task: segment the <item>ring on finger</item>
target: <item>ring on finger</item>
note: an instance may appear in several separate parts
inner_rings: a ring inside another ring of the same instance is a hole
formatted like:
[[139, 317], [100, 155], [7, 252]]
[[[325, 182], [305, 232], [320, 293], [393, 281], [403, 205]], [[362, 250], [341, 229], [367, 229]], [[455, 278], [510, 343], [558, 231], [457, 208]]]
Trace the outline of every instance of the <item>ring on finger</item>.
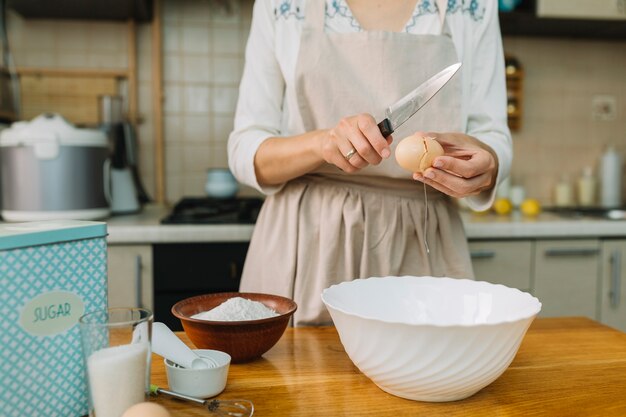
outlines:
[[356, 149], [352, 148], [349, 152], [344, 155], [345, 160], [349, 161], [356, 153]]

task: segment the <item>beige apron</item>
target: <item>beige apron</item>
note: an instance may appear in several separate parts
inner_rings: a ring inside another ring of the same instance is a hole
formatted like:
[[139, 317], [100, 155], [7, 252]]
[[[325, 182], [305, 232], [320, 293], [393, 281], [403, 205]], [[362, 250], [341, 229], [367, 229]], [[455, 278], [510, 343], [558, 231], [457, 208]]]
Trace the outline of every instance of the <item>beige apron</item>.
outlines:
[[[242, 276], [240, 291], [271, 293], [293, 298], [299, 306], [294, 318], [294, 325], [316, 325], [333, 323], [320, 297], [322, 290], [330, 285], [358, 278], [393, 275], [425, 275], [473, 278], [464, 230], [455, 206], [447, 196], [428, 187], [428, 220], [424, 231], [425, 210], [423, 185], [411, 179], [411, 174], [398, 167], [393, 156], [379, 165], [367, 167], [355, 174], [346, 174], [334, 166], [327, 164], [313, 173], [291, 181], [278, 193], [265, 201], [254, 230]], [[364, 112], [370, 113], [379, 121], [383, 119], [384, 109], [440, 70], [457, 61], [456, 52], [442, 12], [442, 35], [414, 35], [406, 33], [367, 31], [352, 33], [324, 33], [325, 0], [312, 0], [306, 3], [306, 13], [296, 71], [296, 88], [304, 131], [332, 127], [343, 117]], [[392, 155], [399, 140], [417, 130], [440, 132], [460, 130], [461, 77], [458, 73], [427, 105], [395, 132]], [[425, 239], [431, 251], [426, 252]]]

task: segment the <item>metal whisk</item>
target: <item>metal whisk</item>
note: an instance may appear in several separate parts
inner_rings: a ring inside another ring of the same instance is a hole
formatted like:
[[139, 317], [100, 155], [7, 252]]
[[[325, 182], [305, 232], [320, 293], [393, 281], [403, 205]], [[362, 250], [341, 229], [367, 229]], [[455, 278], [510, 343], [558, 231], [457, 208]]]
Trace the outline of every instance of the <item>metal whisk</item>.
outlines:
[[217, 399], [207, 400], [190, 396], [160, 388], [155, 385], [151, 385], [150, 392], [156, 395], [159, 394], [165, 394], [172, 397], [188, 401], [193, 402], [207, 408], [209, 412], [215, 415], [225, 417], [251, 417], [254, 413], [254, 406], [252, 402], [248, 400], [238, 399], [219, 400]]

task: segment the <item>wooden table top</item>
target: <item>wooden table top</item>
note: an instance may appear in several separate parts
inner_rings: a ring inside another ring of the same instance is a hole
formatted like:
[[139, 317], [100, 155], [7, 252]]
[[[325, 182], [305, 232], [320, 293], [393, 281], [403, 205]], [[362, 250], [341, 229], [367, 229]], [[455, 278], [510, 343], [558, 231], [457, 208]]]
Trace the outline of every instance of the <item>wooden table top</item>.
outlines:
[[[242, 398], [251, 400], [255, 406], [255, 416], [447, 416], [626, 416], [626, 334], [585, 318], [538, 318], [531, 325], [512, 364], [497, 380], [473, 396], [461, 401], [445, 403], [425, 403], [398, 398], [381, 390], [355, 367], [345, 352], [334, 327], [306, 328], [288, 328], [278, 343], [260, 359], [249, 363], [231, 365], [226, 388], [216, 399]], [[211, 414], [201, 407], [159, 395], [155, 401], [163, 405], [175, 416], [207, 416]], [[152, 365], [152, 383], [167, 388], [167, 381], [162, 358], [154, 354]], [[183, 332], [178, 334], [185, 342], [191, 345]]]

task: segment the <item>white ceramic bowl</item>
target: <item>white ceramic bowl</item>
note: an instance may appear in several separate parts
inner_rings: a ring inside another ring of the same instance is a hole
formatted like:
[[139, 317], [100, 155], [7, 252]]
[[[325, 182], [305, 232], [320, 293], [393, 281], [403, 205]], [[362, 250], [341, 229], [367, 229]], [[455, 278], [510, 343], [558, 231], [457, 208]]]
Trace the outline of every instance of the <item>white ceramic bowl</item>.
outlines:
[[498, 378], [511, 363], [529, 326], [541, 309], [541, 303], [529, 294], [501, 285], [462, 279], [405, 276], [361, 279], [334, 285], [322, 291], [322, 299], [331, 315], [347, 354], [356, 366], [378, 386], [386, 392], [407, 399], [436, 402], [460, 400], [472, 395]]
[[179, 367], [167, 359], [164, 360], [169, 389], [175, 392], [199, 398], [207, 398], [215, 396], [222, 392], [226, 385], [229, 367], [232, 358], [227, 353], [215, 350], [205, 349], [194, 349], [193, 351], [201, 357], [210, 358], [216, 362], [217, 366], [204, 369], [192, 369]]
[[208, 170], [205, 185], [205, 190], [209, 197], [222, 199], [235, 197], [235, 196], [238, 191], [239, 187], [238, 183], [232, 173], [227, 169], [216, 168]]

